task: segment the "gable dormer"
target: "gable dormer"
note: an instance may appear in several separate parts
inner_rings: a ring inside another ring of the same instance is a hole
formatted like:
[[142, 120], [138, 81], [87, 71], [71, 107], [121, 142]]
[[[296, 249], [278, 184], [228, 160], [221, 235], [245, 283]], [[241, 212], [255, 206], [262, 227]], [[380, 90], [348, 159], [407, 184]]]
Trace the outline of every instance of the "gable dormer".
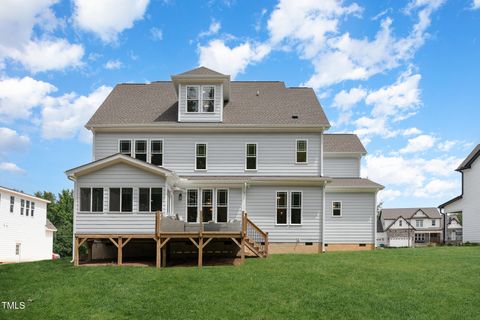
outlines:
[[412, 217], [413, 218], [428, 218], [428, 217], [422, 210], [418, 210]]
[[224, 102], [229, 100], [230, 92], [230, 75], [225, 75], [204, 67], [200, 67], [171, 77], [176, 90], [178, 99], [178, 122], [223, 122], [223, 110]]

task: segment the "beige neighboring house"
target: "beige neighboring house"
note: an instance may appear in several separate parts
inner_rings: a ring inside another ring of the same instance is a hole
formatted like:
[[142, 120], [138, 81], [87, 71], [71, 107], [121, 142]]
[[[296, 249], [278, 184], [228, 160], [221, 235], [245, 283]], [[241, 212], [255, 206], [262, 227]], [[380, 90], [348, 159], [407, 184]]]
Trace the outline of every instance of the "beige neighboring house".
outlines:
[[463, 229], [461, 224], [457, 216], [450, 216], [445, 218], [448, 222], [446, 226], [445, 237], [445, 242], [448, 243], [461, 243], [462, 241], [463, 233]]
[[441, 243], [443, 240], [443, 218], [437, 208], [430, 207], [424, 208], [398, 208], [382, 209], [379, 223], [381, 223], [385, 234], [385, 246], [390, 247], [409, 247], [427, 245], [433, 243]]

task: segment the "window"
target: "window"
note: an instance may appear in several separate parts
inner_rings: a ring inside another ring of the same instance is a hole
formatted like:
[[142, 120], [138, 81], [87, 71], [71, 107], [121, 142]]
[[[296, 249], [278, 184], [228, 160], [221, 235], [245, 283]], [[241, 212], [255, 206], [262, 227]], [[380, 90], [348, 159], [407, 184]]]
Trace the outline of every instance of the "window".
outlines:
[[161, 140], [153, 140], [150, 142], [151, 152], [151, 156], [150, 163], [158, 166], [162, 166], [163, 164], [163, 141]]
[[162, 188], [139, 188], [139, 211], [144, 212], [151, 212], [162, 211]]
[[228, 190], [226, 189], [218, 189], [217, 192], [217, 222], [227, 222], [228, 216]]
[[209, 189], [205, 189], [207, 190], [202, 190], [202, 212], [203, 222], [208, 222], [213, 220], [213, 190]]
[[198, 191], [196, 190], [187, 190], [187, 222], [195, 222], [197, 221], [198, 209]]
[[334, 201], [333, 203], [332, 201], [332, 215], [335, 217], [340, 217], [342, 214], [342, 203], [338, 201]]
[[418, 227], [422, 228], [423, 226], [423, 220], [416, 220], [416, 225], [417, 229]]
[[147, 160], [147, 141], [145, 140], [135, 140], [135, 158], [146, 162]]
[[33, 218], [34, 214], [35, 206], [35, 202], [31, 202], [31, 215]]
[[432, 226], [436, 226], [436, 220], [432, 220]]
[[246, 144], [246, 170], [256, 170], [257, 168], [257, 144]]
[[16, 243], [15, 250], [15, 255], [19, 256], [20, 254], [21, 245], [20, 243]]
[[187, 86], [187, 112], [198, 112], [199, 110], [199, 87], [197, 86]]
[[133, 208], [133, 188], [110, 188], [109, 197], [109, 211], [114, 212], [132, 212]]
[[399, 220], [399, 226], [402, 227], [403, 225], [403, 220]]
[[415, 242], [421, 242], [419, 243], [425, 242], [425, 234], [419, 233], [421, 234], [415, 234]]
[[[103, 188], [80, 188], [80, 211], [85, 212], [103, 212]], [[27, 205], [28, 207], [28, 202]]]
[[[214, 86], [187, 86], [186, 91], [187, 89], [187, 112], [193, 113], [194, 112], [202, 112], [209, 113], [214, 112], [215, 88]], [[201, 96], [199, 95], [201, 90]]]
[[120, 140], [119, 145], [119, 152], [122, 154], [129, 155], [127, 156], [132, 156], [131, 144], [131, 140]]
[[198, 170], [206, 170], [207, 166], [207, 145], [205, 144], [196, 144], [196, 158], [195, 169]]
[[307, 140], [297, 140], [296, 143], [296, 163], [307, 163]]
[[287, 224], [287, 192], [277, 192], [276, 197], [276, 223], [279, 224]]
[[27, 200], [26, 203], [26, 216], [29, 216], [30, 205], [30, 201]]
[[21, 208], [20, 213], [22, 215], [24, 214], [25, 204], [25, 200], [23, 199], [21, 199], [21, 205], [20, 210]]
[[202, 107], [203, 105], [202, 111], [205, 112], [214, 112], [214, 97], [215, 87], [213, 86], [203, 86], [202, 89]]
[[302, 192], [291, 192], [291, 200], [290, 219], [290, 223], [293, 224], [301, 224], [302, 217]]
[[10, 196], [10, 213], [13, 213], [14, 211], [14, 206], [15, 198], [14, 196]]

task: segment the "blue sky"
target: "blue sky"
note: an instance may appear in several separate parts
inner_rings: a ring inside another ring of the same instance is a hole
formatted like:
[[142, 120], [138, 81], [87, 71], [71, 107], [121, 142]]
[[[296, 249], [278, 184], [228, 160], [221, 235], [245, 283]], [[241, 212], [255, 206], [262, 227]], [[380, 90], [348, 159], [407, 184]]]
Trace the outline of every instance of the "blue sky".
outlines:
[[362, 174], [387, 186], [381, 197], [387, 206], [437, 206], [460, 192], [460, 175], [453, 170], [480, 140], [479, 116], [480, 82], [480, 0], [357, 1], [313, 0], [247, 1], [107, 0], [103, 1], [3, 0], [0, 9], [0, 184], [32, 193], [38, 190], [59, 191], [73, 186], [64, 175], [65, 170], [91, 160], [91, 136], [83, 126], [116, 83], [168, 80], [171, 75], [202, 65], [230, 74], [237, 80], [283, 80], [289, 86], [309, 86], [314, 88], [332, 124], [331, 132], [356, 132], [370, 151], [362, 164]]

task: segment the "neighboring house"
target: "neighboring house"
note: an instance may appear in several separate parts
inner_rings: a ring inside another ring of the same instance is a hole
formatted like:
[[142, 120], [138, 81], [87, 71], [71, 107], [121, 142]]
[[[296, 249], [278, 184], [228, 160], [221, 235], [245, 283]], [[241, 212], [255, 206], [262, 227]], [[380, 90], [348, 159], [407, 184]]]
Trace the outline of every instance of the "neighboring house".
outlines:
[[46, 210], [49, 201], [7, 188], [0, 187], [0, 263], [8, 263], [51, 259], [53, 252], [53, 236], [56, 229], [53, 225], [47, 218]]
[[93, 162], [67, 171], [68, 178], [75, 182], [74, 234], [81, 239], [98, 239], [105, 235], [140, 237], [153, 232], [155, 223], [153, 212], [158, 210], [185, 223], [184, 230], [190, 230], [201, 221], [224, 225], [242, 220], [242, 211], [264, 232], [268, 232], [269, 252], [316, 252], [349, 249], [371, 249], [375, 247], [376, 195], [382, 186], [360, 176], [360, 160], [367, 152], [355, 134], [324, 134], [330, 125], [312, 88], [287, 88], [281, 81], [231, 81], [229, 76], [201, 67], [172, 77], [172, 81], [160, 81], [147, 84], [121, 84], [116, 86], [85, 126], [93, 133]]
[[462, 226], [459, 220], [456, 216], [448, 216], [445, 218], [449, 221], [446, 225], [445, 235], [445, 239], [447, 243], [461, 243], [462, 241]]
[[456, 170], [462, 174], [462, 194], [440, 205], [439, 207], [442, 212], [447, 215], [462, 213], [463, 231], [463, 242], [473, 242], [480, 243], [480, 159], [480, 144], [478, 144]]
[[393, 247], [410, 247], [420, 245], [424, 245], [432, 243], [441, 243], [443, 238], [443, 217], [436, 208], [393, 208], [389, 209], [381, 209], [380, 221], [386, 234], [386, 246]]

